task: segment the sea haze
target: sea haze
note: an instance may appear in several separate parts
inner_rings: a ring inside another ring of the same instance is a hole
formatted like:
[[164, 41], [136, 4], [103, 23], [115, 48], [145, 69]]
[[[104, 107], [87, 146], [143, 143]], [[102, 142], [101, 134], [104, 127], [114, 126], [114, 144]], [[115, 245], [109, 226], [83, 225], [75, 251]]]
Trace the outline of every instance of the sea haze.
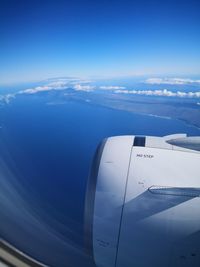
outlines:
[[[100, 141], [107, 137], [117, 135], [156, 135], [161, 136], [176, 133], [186, 133], [190, 135], [200, 135], [200, 129], [172, 116], [158, 117], [159, 111], [157, 115], [130, 108], [130, 103], [139, 101], [146, 105], [152, 105], [151, 101], [156, 102], [154, 98], [148, 101], [143, 98], [128, 98], [124, 96], [102, 91], [96, 93], [67, 89], [60, 91], [50, 91], [31, 94], [20, 94], [7, 103], [1, 104], [0, 131], [0, 170], [1, 174], [0, 185], [0, 237], [4, 239], [24, 252], [44, 263], [53, 267], [76, 266], [90, 266], [90, 260], [83, 252], [84, 201], [88, 174], [95, 150]], [[173, 100], [168, 106], [176, 106], [179, 100]], [[185, 103], [184, 107], [193, 103]]]

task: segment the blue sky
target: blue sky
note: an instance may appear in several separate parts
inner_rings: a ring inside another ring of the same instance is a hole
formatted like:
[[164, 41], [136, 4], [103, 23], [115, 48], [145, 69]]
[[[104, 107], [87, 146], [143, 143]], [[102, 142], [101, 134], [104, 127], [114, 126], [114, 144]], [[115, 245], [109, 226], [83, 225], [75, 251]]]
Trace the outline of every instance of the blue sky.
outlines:
[[142, 75], [180, 75], [191, 76], [200, 74], [200, 0], [149, 1], [141, 0], [134, 1], [120, 0], [84, 0], [80, 1], [46, 0], [0, 0], [0, 83], [4, 84], [39, 80], [59, 76], [89, 76], [96, 77]]

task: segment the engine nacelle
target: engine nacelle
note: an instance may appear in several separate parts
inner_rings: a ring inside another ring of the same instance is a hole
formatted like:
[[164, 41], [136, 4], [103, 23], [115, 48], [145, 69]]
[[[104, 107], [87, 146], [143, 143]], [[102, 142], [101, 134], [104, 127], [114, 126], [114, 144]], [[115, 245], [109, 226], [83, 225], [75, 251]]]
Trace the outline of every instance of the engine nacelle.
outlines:
[[88, 187], [86, 196], [85, 225], [86, 245], [94, 260], [96, 266], [101, 267], [168, 267], [181, 267], [200, 267], [200, 137], [187, 137], [184, 133], [162, 137], [123, 136], [107, 138], [97, 149], [88, 183]]

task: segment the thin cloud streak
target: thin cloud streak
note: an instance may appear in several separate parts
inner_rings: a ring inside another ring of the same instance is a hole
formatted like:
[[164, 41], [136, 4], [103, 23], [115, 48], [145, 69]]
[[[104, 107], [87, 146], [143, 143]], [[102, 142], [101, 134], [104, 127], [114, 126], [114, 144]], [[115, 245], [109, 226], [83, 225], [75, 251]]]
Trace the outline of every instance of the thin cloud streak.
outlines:
[[200, 80], [187, 79], [179, 78], [150, 78], [146, 80], [145, 83], [150, 84], [161, 85], [161, 84], [178, 85], [200, 84]]
[[126, 87], [120, 86], [100, 86], [99, 88], [103, 90], [115, 90], [126, 89]]

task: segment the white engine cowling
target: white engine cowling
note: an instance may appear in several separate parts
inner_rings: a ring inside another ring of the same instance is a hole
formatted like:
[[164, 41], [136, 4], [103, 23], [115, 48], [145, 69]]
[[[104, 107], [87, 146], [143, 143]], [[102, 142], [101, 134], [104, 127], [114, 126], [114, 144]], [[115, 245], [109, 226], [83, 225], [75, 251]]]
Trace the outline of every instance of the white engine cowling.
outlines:
[[85, 225], [86, 245], [94, 260], [96, 266], [101, 267], [180, 267], [195, 267], [200, 266], [200, 137], [187, 137], [184, 133], [162, 137], [123, 136], [107, 138], [97, 149], [88, 183], [88, 187], [86, 196]]

